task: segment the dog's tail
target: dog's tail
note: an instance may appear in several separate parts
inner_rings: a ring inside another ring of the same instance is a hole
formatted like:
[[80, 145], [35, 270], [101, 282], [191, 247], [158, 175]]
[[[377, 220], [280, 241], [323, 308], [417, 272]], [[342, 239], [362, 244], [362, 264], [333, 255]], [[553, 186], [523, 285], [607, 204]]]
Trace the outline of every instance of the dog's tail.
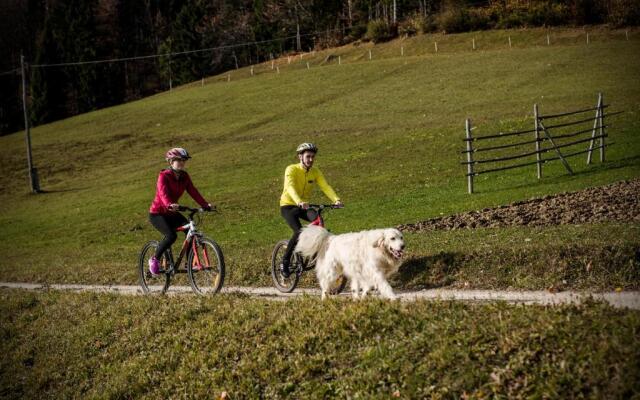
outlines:
[[314, 259], [318, 256], [324, 253], [324, 251], [332, 234], [324, 228], [316, 225], [308, 225], [302, 229], [295, 251], [301, 253], [302, 257]]

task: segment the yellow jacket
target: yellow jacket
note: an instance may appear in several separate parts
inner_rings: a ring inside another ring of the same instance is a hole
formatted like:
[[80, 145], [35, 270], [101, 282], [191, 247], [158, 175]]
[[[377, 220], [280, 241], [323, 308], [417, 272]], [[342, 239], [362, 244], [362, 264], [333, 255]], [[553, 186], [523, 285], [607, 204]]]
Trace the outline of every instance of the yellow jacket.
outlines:
[[317, 184], [326, 196], [334, 203], [339, 199], [332, 187], [327, 183], [321, 171], [316, 167], [311, 167], [308, 171], [299, 163], [288, 166], [285, 171], [284, 186], [280, 201], [280, 206], [295, 205], [304, 202], [309, 202], [310, 196], [314, 186]]

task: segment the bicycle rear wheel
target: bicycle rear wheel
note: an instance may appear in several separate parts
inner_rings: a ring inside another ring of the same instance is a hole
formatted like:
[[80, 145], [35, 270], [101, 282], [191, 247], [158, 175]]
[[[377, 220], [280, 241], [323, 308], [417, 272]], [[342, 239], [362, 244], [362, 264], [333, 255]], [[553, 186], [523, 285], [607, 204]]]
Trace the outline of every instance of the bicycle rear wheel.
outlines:
[[280, 266], [283, 261], [284, 255], [286, 251], [288, 243], [288, 240], [281, 240], [276, 244], [272, 253], [271, 262], [271, 268], [272, 278], [275, 286], [280, 292], [289, 293], [293, 291], [297, 285], [300, 277], [296, 270], [293, 261], [290, 265], [292, 270], [290, 275], [287, 279], [281, 274]]
[[149, 261], [155, 254], [159, 244], [158, 241], [151, 241], [145, 244], [139, 256], [138, 268], [139, 276], [139, 282], [145, 294], [164, 294], [169, 287], [171, 278], [170, 274], [165, 272], [171, 267], [165, 254], [163, 254], [160, 260], [161, 272], [154, 276], [149, 270]]
[[187, 262], [188, 277], [193, 291], [201, 295], [217, 293], [222, 287], [225, 275], [225, 265], [222, 251], [217, 243], [211, 239], [207, 238], [195, 238], [196, 242], [196, 252], [190, 251]]

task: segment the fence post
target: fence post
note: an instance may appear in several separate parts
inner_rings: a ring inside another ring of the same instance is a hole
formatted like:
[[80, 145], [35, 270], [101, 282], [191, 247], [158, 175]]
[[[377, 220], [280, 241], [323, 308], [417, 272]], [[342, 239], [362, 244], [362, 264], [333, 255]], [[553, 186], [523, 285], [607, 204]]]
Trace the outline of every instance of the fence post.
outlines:
[[537, 171], [537, 178], [541, 180], [542, 174], [542, 166], [540, 150], [540, 139], [539, 120], [539, 116], [538, 105], [534, 103], [534, 118], [535, 136], [536, 140], [535, 144], [536, 152], [536, 157], [537, 165], [536, 163]]
[[509, 48], [512, 48], [511, 37], [509, 36], [508, 38]]
[[471, 194], [473, 193], [473, 155], [472, 153], [473, 149], [472, 145], [471, 126], [471, 119], [466, 119], [465, 125], [466, 131], [466, 135], [467, 163], [468, 161], [467, 168], [467, 173], [468, 193]]
[[600, 161], [603, 162], [605, 161], [605, 133], [603, 121], [604, 114], [603, 97], [602, 93], [599, 93], [599, 115], [600, 137], [601, 135], [600, 142]]
[[[602, 121], [600, 117], [602, 110], [602, 95], [603, 94], [599, 93], [598, 100], [596, 108], [596, 115], [594, 121], [593, 129], [591, 139], [589, 146], [587, 158], [587, 165], [591, 164], [593, 148], [594, 148], [595, 140], [596, 133], [598, 128], [598, 124]], [[603, 154], [601, 152], [601, 161]]]

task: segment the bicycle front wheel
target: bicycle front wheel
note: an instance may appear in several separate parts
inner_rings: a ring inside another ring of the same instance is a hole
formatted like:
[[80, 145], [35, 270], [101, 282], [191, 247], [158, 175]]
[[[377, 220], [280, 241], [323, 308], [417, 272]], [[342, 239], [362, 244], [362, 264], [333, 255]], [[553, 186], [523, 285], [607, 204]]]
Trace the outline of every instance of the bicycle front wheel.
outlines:
[[288, 244], [288, 240], [281, 240], [276, 244], [272, 253], [271, 264], [271, 268], [272, 278], [275, 286], [280, 292], [289, 293], [293, 291], [297, 285], [300, 276], [295, 269], [295, 267], [292, 262], [290, 266], [292, 270], [290, 276], [286, 278], [282, 275], [280, 267], [283, 261], [285, 252], [286, 252]]
[[149, 241], [143, 248], [139, 256], [138, 266], [139, 278], [139, 282], [145, 294], [164, 294], [169, 288], [171, 276], [166, 272], [169, 268], [169, 263], [165, 254], [163, 254], [160, 260], [161, 270], [159, 274], [154, 275], [149, 270], [149, 261], [155, 254], [159, 244], [158, 241]]
[[199, 294], [212, 294], [216, 293], [222, 288], [225, 275], [225, 267], [223, 254], [218, 244], [214, 241], [208, 238], [196, 238], [195, 251], [190, 251], [187, 262], [188, 276], [193, 291]]

